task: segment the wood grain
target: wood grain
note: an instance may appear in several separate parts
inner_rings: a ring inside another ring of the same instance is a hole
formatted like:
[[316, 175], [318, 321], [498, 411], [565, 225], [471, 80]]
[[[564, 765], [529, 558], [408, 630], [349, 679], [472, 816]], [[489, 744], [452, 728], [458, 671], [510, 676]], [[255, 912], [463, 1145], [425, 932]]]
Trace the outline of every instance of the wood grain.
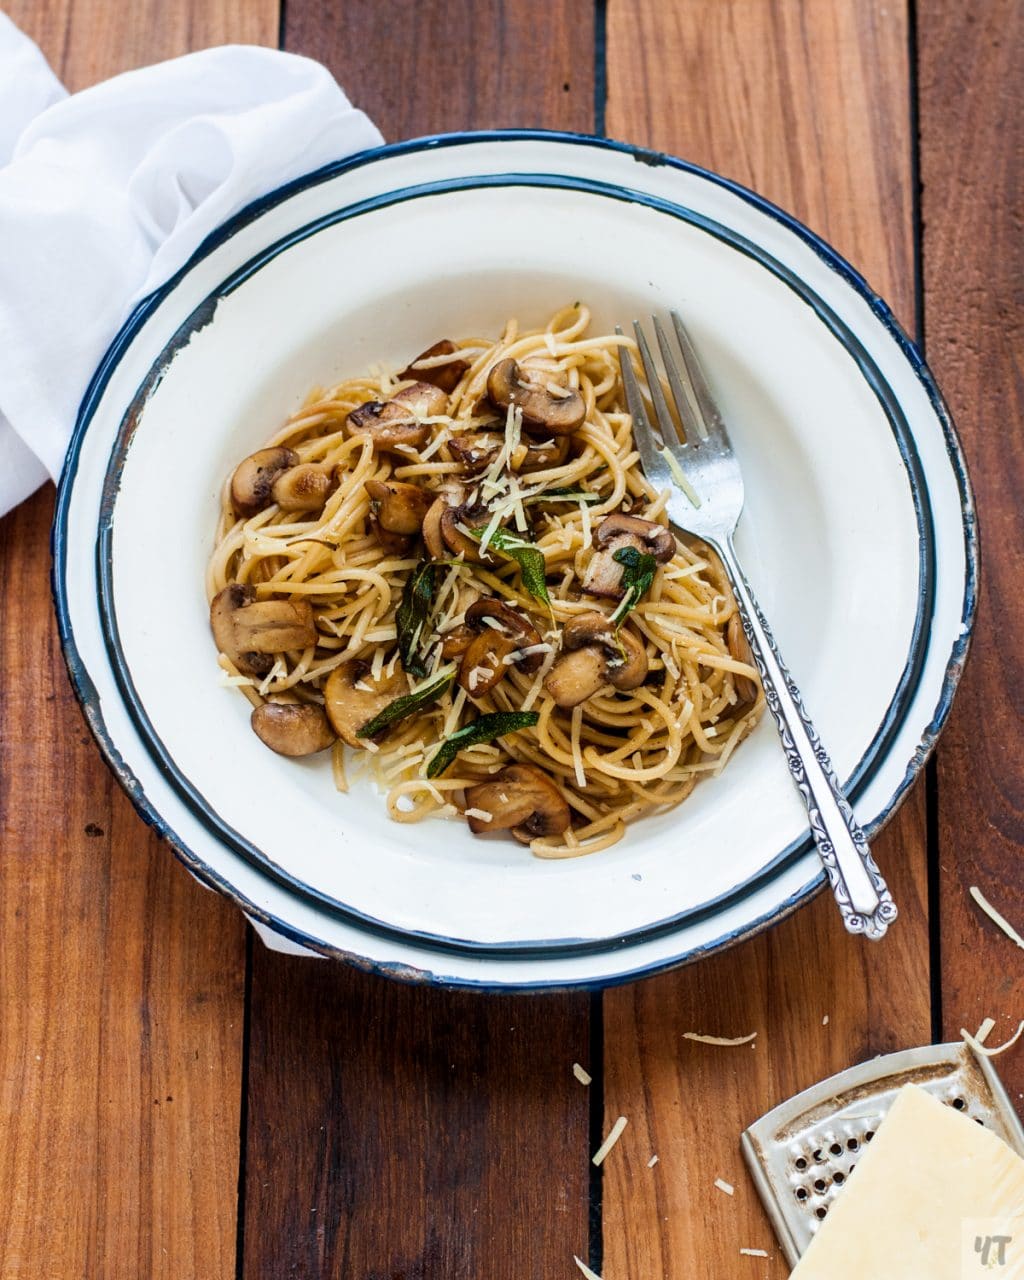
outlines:
[[[47, 584], [52, 491], [41, 493], [0, 523], [1, 639], [4, 680], [0, 744], [0, 1114], [0, 1272], [6, 1280], [131, 1276], [228, 1280], [235, 1272], [244, 951], [243, 925], [232, 908], [194, 883], [140, 821], [102, 763], [74, 701], [59, 652]], [[82, 0], [43, 6], [16, 1], [10, 15], [37, 40], [67, 84], [77, 88], [120, 70], [225, 39], [274, 39], [277, 7], [184, 2], [118, 7]]]
[[[998, 0], [982, 8], [926, 0], [918, 5], [926, 350], [964, 439], [980, 513], [985, 554], [977, 631], [960, 693], [938, 756], [939, 867], [943, 1034], [954, 1039], [962, 1026], [973, 1031], [986, 1015], [997, 1019], [991, 1043], [1004, 1041], [1024, 1015], [1024, 956], [979, 910], [967, 894], [974, 884], [1024, 932], [1024, 878], [1020, 869], [1024, 839], [1024, 737], [1022, 733], [1024, 660], [1014, 638], [1024, 616], [1018, 581], [1024, 526], [1024, 456], [1016, 442], [1024, 408], [1024, 87], [1019, 70], [1024, 53], [1024, 9], [1012, 0]], [[1024, 1097], [1024, 1058], [1018, 1050], [996, 1060], [1015, 1102]]]
[[[903, 912], [898, 925], [880, 947], [844, 935], [831, 900], [823, 896], [781, 927], [707, 963], [605, 995], [605, 1114], [629, 1116], [627, 1131], [604, 1176], [604, 1275], [620, 1280], [716, 1280], [725, 1275], [784, 1277], [788, 1272], [739, 1156], [738, 1135], [759, 1114], [815, 1080], [878, 1053], [930, 1040], [926, 850], [923, 789], [918, 787], [875, 849]], [[747, 183], [789, 209], [834, 242], [889, 299], [905, 323], [912, 323], [914, 291], [906, 12], [900, 4], [839, 0], [829, 5], [758, 0], [704, 0], [683, 5], [611, 3], [608, 16], [608, 128], [612, 134], [679, 154]], [[735, 1036], [757, 1030], [756, 1048], [716, 1048], [682, 1040], [685, 1031]], [[741, 1247], [766, 1249], [768, 1260], [739, 1256]], [[732, 1198], [713, 1187], [718, 1176], [737, 1188]]]
[[[495, 998], [403, 987], [321, 962], [288, 960], [257, 949], [253, 968], [246, 1165], [245, 1275], [371, 1280], [485, 1276], [490, 1280], [543, 1280], [573, 1273], [572, 1253], [586, 1255], [588, 1224], [588, 1092], [572, 1077], [571, 1064], [588, 1056], [589, 997]], [[389, 140], [415, 134], [514, 123], [585, 129], [592, 125], [592, 6], [574, 0], [545, 5], [543, 41], [533, 33], [537, 9], [525, 3], [476, 5], [466, 0], [403, 6], [387, 22], [372, 0], [332, 7], [289, 0], [285, 32], [287, 48], [323, 59], [356, 103], [368, 111]]]
[[587, 1003], [573, 997], [485, 997], [408, 988], [314, 960], [286, 961], [259, 948], [254, 955], [245, 1232], [245, 1276], [289, 1276], [299, 1280], [434, 1280], [438, 1277], [485, 1276], [490, 1280], [541, 1280], [570, 1272], [572, 1252], [585, 1256], [587, 1243], [587, 1092], [572, 1075], [571, 1063], [587, 1061]]

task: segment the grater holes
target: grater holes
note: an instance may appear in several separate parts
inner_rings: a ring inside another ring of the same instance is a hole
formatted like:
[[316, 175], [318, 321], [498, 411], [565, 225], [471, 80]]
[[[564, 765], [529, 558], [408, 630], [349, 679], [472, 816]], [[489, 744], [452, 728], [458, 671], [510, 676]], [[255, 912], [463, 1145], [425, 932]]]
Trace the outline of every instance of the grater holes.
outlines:
[[824, 1219], [827, 1213], [827, 1205], [820, 1205], [815, 1210], [815, 1217], [819, 1220]]
[[834, 1156], [842, 1155], [842, 1146], [837, 1142], [833, 1142], [829, 1148], [830, 1153]]
[[866, 1143], [870, 1143], [874, 1136], [874, 1130], [867, 1130], [864, 1135], [863, 1141]]
[[808, 1166], [807, 1159], [800, 1155], [794, 1162], [795, 1169], [801, 1172], [805, 1171]]
[[841, 1171], [837, 1171], [833, 1176], [834, 1185], [841, 1186], [845, 1182], [846, 1176]]
[[859, 1148], [859, 1143], [857, 1137], [851, 1137], [846, 1144], [848, 1152], [856, 1152]]
[[951, 1104], [953, 1108], [959, 1111], [964, 1111], [968, 1108], [965, 1100], [962, 1096], [958, 1096], [953, 1099]]
[[812, 1153], [812, 1157], [815, 1163], [824, 1163], [824, 1152], [819, 1148]]
[[814, 1181], [813, 1185], [814, 1189], [819, 1195], [824, 1194], [827, 1188], [827, 1182], [823, 1179], [819, 1178]]
[[798, 1201], [802, 1202], [806, 1201], [808, 1197], [808, 1193], [806, 1188], [802, 1186], [798, 1186], [795, 1190], [795, 1194]]

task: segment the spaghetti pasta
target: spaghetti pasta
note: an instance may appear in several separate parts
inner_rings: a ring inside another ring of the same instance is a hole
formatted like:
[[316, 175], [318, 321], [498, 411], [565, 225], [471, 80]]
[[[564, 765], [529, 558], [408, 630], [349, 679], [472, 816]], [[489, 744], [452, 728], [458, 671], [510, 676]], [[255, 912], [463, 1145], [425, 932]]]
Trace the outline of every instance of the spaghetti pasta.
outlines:
[[[510, 319], [497, 342], [481, 338], [439, 342], [399, 375], [381, 369], [311, 393], [297, 413], [227, 481], [206, 583], [223, 676], [255, 704], [282, 701], [306, 710], [285, 718], [297, 738], [265, 742], [286, 755], [323, 747], [324, 722], [354, 748], [347, 767], [339, 740], [332, 746], [333, 774], [341, 791], [350, 785], [354, 755], [386, 790], [388, 815], [400, 823], [464, 814], [475, 832], [511, 826], [540, 858], [578, 857], [612, 846], [638, 816], [680, 804], [704, 775], [722, 767], [762, 713], [763, 695], [734, 617], [736, 604], [724, 571], [705, 545], [668, 530], [664, 502], [641, 471], [619, 373], [619, 348], [635, 353], [631, 338], [589, 335], [589, 310], [576, 303], [557, 312], [543, 329], [523, 331]], [[550, 796], [546, 823], [528, 808]]]

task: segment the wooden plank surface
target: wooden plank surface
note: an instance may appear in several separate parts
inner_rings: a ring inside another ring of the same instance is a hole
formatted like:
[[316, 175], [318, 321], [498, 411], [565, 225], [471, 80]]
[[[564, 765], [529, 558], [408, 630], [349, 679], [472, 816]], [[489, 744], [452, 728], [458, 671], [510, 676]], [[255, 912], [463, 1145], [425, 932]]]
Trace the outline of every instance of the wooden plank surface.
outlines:
[[[589, 996], [502, 999], [403, 987], [315, 961], [289, 960], [256, 949], [252, 980], [244, 1256], [246, 1277], [434, 1280], [440, 1276], [544, 1280], [573, 1271], [572, 1254], [588, 1252], [589, 1095], [571, 1075], [571, 1063], [589, 1058]], [[329, 8], [309, 0], [289, 0], [285, 33], [286, 47], [325, 60], [356, 104], [367, 110], [389, 140], [427, 132], [516, 123], [583, 129], [591, 128], [593, 99], [591, 6], [579, 0], [559, 0], [544, 7], [544, 40], [535, 39], [536, 9], [528, 4], [427, 3], [403, 8], [400, 20], [384, 24], [373, 0]]]
[[[244, 953], [243, 925], [232, 908], [194, 883], [137, 817], [101, 761], [74, 701], [59, 653], [48, 586], [51, 491], [41, 493], [0, 523], [0, 565], [5, 603], [0, 618], [4, 709], [0, 725], [0, 1179], [0, 1274], [7, 1280], [125, 1277], [224, 1280], [235, 1275]], [[41, 6], [16, 0], [10, 14], [41, 46], [67, 84], [78, 88], [120, 70], [225, 39], [275, 39], [276, 5], [170, 2], [122, 8], [85, 0]]]
[[[873, 1055], [930, 1040], [926, 847], [923, 787], [919, 785], [875, 848], [903, 915], [881, 947], [845, 935], [827, 895], [777, 929], [707, 963], [605, 995], [605, 1123], [625, 1114], [631, 1123], [607, 1166], [603, 1184], [603, 1275], [618, 1280], [720, 1280], [722, 1276], [783, 1277], [788, 1271], [741, 1161], [737, 1140], [743, 1128], [772, 1105], [823, 1076]], [[612, 0], [608, 16], [608, 132], [681, 155], [748, 184], [798, 215], [851, 258], [909, 326], [913, 321], [914, 278], [908, 37], [906, 7], [891, 2], [777, 3], [772, 0], [702, 0], [669, 6], [653, 0], [628, 5]], [[716, 1048], [682, 1040], [686, 1030], [734, 1037], [757, 1030], [756, 1048]], [[737, 1189], [731, 1198], [712, 1185], [719, 1176]], [[740, 1256], [742, 1247], [767, 1250], [769, 1259]]]
[[[918, 3], [926, 354], [949, 401], [967, 451], [981, 517], [984, 558], [980, 609], [972, 656], [938, 758], [940, 937], [943, 1033], [955, 1038], [963, 1025], [973, 1031], [987, 1015], [997, 1020], [991, 1043], [1004, 1041], [1024, 1015], [1024, 956], [980, 911], [968, 895], [974, 884], [1024, 933], [1024, 878], [1020, 856], [1024, 840], [1024, 744], [1020, 682], [1024, 663], [1014, 637], [1024, 615], [1018, 580], [1024, 529], [1024, 456], [1018, 442], [1024, 412], [1024, 79], [1024, 8], [1013, 0], [997, 0], [982, 9], [935, 0]], [[1024, 1097], [1024, 1056], [1018, 1050], [996, 1060], [1015, 1101]]]

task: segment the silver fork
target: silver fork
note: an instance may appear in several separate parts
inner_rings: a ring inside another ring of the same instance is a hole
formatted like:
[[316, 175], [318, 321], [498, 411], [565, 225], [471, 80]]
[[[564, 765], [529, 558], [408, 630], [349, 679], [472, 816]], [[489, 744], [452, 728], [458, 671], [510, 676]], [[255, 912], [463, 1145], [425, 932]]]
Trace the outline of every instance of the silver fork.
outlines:
[[847, 930], [880, 939], [898, 912], [836, 775], [737, 558], [732, 539], [745, 498], [740, 467], [691, 340], [677, 312], [670, 313], [681, 360], [674, 355], [668, 334], [657, 317], [652, 318], [669, 386], [686, 437], [681, 440], [672, 417], [649, 344], [638, 321], [634, 328], [656, 421], [649, 419], [628, 349], [620, 347], [620, 366], [637, 449], [648, 481], [671, 492], [666, 510], [673, 525], [704, 540], [718, 553], [732, 584], [745, 634], [762, 681], [767, 704], [777, 724], [790, 772], [807, 808], [810, 828]]

